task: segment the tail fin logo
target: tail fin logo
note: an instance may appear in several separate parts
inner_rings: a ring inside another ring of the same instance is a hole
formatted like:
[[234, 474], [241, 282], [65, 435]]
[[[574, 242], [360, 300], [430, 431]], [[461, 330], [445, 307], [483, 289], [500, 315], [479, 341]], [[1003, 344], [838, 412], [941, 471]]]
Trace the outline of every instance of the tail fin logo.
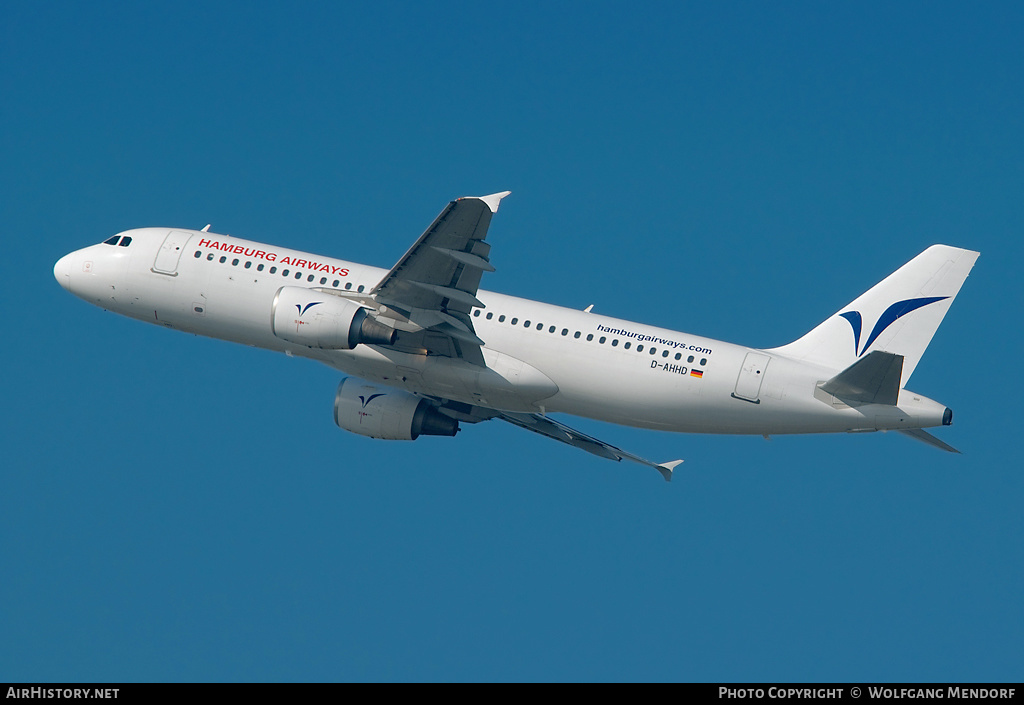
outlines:
[[855, 356], [859, 357], [863, 355], [877, 338], [891, 325], [901, 317], [930, 304], [950, 298], [945, 296], [942, 297], [927, 297], [903, 300], [895, 303], [888, 307], [879, 318], [862, 348], [860, 344], [862, 329], [862, 314], [858, 311], [847, 311], [839, 315], [850, 323], [854, 337], [855, 349]]

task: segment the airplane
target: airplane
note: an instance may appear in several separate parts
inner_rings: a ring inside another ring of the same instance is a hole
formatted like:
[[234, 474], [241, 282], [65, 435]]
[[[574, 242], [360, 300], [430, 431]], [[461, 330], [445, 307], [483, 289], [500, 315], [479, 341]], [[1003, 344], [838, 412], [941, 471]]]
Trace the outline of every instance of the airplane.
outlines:
[[155, 325], [314, 359], [345, 373], [334, 395], [334, 422], [344, 430], [378, 439], [413, 440], [424, 435], [455, 436], [461, 425], [498, 419], [614, 461], [627, 460], [654, 468], [668, 481], [680, 460], [653, 462], [572, 428], [550, 414], [565, 414], [634, 427], [679, 432], [764, 435], [895, 430], [948, 452], [959, 451], [923, 429], [952, 424], [950, 408], [904, 388], [980, 253], [944, 245], [932, 246], [794, 342], [772, 349], [757, 349], [602, 315], [478, 289], [484, 273], [493, 271], [486, 234], [505, 192], [453, 200], [390, 270], [264, 244], [203, 230], [151, 227], [125, 231], [58, 259], [53, 273], [62, 287], [93, 305]]

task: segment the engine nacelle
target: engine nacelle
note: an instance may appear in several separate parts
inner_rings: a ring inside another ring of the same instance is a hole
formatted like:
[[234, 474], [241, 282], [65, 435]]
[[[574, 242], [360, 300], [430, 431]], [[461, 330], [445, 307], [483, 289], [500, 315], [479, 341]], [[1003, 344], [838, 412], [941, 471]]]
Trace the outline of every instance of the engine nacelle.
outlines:
[[426, 399], [399, 390], [377, 387], [353, 378], [345, 378], [337, 389], [334, 411], [335, 422], [342, 429], [365, 436], [390, 440], [414, 440], [421, 435], [455, 436], [459, 429], [458, 421], [442, 413]]
[[271, 322], [273, 334], [284, 340], [309, 347], [325, 349], [351, 349], [360, 343], [387, 345], [393, 344], [396, 334], [395, 329], [379, 322], [369, 316], [366, 308], [348, 299], [310, 289], [286, 286], [279, 289], [272, 305]]

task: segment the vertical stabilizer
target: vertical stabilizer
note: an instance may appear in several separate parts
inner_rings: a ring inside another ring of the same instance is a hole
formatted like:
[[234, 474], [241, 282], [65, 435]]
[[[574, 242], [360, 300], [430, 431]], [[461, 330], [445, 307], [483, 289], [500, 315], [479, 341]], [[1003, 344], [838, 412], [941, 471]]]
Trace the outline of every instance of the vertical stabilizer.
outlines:
[[771, 351], [794, 359], [821, 365], [838, 371], [847, 368], [871, 352], [880, 351], [900, 355], [904, 358], [900, 388], [905, 386], [979, 255], [978, 252], [942, 245], [934, 245], [922, 253], [798, 340]]

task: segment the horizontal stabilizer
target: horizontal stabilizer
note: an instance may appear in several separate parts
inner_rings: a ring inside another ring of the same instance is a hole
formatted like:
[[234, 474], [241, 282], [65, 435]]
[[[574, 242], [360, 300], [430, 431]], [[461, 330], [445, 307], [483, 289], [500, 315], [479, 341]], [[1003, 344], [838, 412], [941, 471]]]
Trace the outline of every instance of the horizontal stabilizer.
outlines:
[[820, 386], [821, 389], [846, 402], [868, 403], [890, 405], [897, 405], [904, 359], [902, 355], [879, 351], [874, 351], [859, 360]]
[[927, 432], [921, 429], [905, 429], [898, 432], [938, 448], [945, 451], [960, 454], [960, 451]]

